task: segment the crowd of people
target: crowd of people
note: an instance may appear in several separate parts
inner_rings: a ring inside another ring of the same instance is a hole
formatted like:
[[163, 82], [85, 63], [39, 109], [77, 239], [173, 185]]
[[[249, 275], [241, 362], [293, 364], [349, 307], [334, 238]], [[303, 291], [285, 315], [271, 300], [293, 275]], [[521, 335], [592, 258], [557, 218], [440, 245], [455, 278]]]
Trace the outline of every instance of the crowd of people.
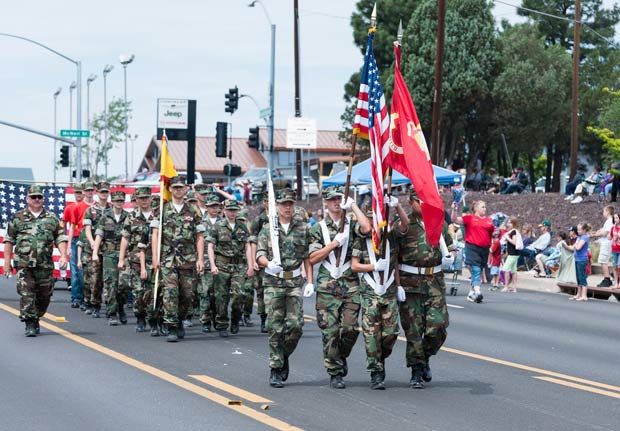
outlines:
[[347, 360], [359, 335], [361, 318], [371, 389], [385, 389], [386, 363], [402, 326], [407, 340], [405, 364], [411, 369], [410, 387], [420, 389], [433, 379], [429, 359], [439, 351], [447, 336], [448, 316], [442, 260], [456, 251], [445, 222], [441, 245], [433, 246], [427, 242], [418, 195], [412, 187], [404, 208], [395, 196], [386, 196], [386, 201], [397, 215], [390, 228], [382, 253], [376, 253], [371, 241], [371, 215], [361, 209], [339, 186], [323, 189], [324, 214], [316, 212], [312, 226], [306, 211], [296, 206], [294, 192], [280, 189], [275, 196], [276, 212], [269, 213], [266, 195], [260, 213], [250, 219], [237, 199], [219, 199], [222, 194], [206, 184], [188, 187], [183, 177], [173, 177], [168, 184], [172, 200], [161, 203], [148, 186], [135, 189], [133, 210], [123, 210], [126, 199], [124, 191], [110, 191], [110, 183], [103, 181], [96, 185], [89, 181], [75, 186], [76, 203], [65, 211], [66, 226], [44, 208], [41, 188], [35, 185], [28, 190], [26, 208], [13, 216], [4, 239], [5, 255], [5, 274], [10, 274], [15, 266], [20, 305], [20, 318], [25, 324], [25, 336], [34, 338], [40, 331], [39, 321], [49, 306], [54, 284], [52, 251], [55, 244], [60, 252], [59, 266], [64, 269], [71, 258], [72, 306], [95, 318], [106, 317], [110, 327], [127, 324], [130, 306], [136, 319], [136, 331], [173, 342], [182, 340], [196, 313], [203, 333], [215, 331], [222, 339], [238, 333], [241, 326], [253, 326], [251, 315], [255, 293], [262, 332], [268, 333], [270, 386], [282, 388], [289, 375], [289, 361], [303, 333], [303, 297], [316, 296], [316, 317], [322, 336], [324, 364], [332, 388], [344, 390], [348, 367]]

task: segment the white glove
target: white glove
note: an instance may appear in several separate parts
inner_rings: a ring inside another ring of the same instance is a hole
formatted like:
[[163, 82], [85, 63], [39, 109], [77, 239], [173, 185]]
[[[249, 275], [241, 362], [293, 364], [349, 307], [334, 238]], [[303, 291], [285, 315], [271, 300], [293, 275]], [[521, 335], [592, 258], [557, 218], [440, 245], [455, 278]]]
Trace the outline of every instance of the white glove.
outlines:
[[385, 199], [385, 201], [389, 208], [395, 208], [398, 206], [399, 202], [398, 198], [394, 196], [387, 196], [386, 194]]
[[377, 260], [374, 266], [374, 271], [384, 271], [387, 269], [388, 265], [388, 263], [386, 259], [384, 258], [380, 258], [382, 259]]
[[397, 300], [400, 302], [405, 302], [406, 300], [406, 294], [402, 286], [397, 286]]
[[340, 247], [344, 246], [344, 244], [348, 242], [349, 237], [348, 233], [342, 232], [340, 233], [339, 233], [334, 237], [334, 241], [335, 240], [339, 243]]
[[346, 197], [346, 198], [343, 196], [342, 200], [340, 205], [341, 209], [345, 210], [349, 210], [354, 202], [354, 200], [350, 197]]
[[314, 285], [311, 283], [307, 283], [304, 288], [303, 295], [305, 297], [309, 297], [313, 295], [315, 291]]
[[268, 262], [267, 268], [268, 270], [273, 273], [279, 273], [283, 271], [283, 269], [281, 265], [277, 262], [273, 260], [272, 260]]

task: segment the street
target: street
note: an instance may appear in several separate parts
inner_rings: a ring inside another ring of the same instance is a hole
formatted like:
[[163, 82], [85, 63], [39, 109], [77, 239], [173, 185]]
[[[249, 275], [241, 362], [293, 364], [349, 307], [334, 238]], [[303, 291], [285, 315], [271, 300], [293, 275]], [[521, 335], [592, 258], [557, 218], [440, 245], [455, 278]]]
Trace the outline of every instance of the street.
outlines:
[[0, 363], [0, 403], [1, 429], [94, 430], [124, 429], [135, 430], [234, 430], [291, 429], [324, 430], [410, 429], [421, 430], [619, 430], [617, 415], [620, 393], [619, 336], [620, 328], [619, 305], [605, 301], [573, 302], [563, 295], [520, 290], [518, 294], [484, 292], [485, 302], [475, 305], [466, 301], [467, 288], [462, 282], [457, 297], [448, 297], [450, 321], [446, 346], [431, 361], [433, 380], [424, 390], [409, 389], [410, 372], [404, 365], [405, 341], [401, 335], [387, 364], [386, 391], [370, 391], [361, 333], [350, 359], [346, 390], [329, 389], [329, 379], [323, 367], [321, 335], [314, 319], [314, 297], [304, 303], [306, 322], [303, 336], [291, 360], [291, 375], [284, 389], [274, 389], [268, 386], [267, 335], [260, 334], [258, 326], [241, 329], [239, 334], [224, 340], [213, 334], [202, 334], [196, 318], [185, 339], [175, 344], [135, 332], [135, 318], [131, 317], [127, 326], [109, 327], [105, 318], [95, 319], [69, 307], [69, 293], [57, 288], [38, 337], [26, 339], [17, 316], [19, 305], [13, 278], [0, 280]]

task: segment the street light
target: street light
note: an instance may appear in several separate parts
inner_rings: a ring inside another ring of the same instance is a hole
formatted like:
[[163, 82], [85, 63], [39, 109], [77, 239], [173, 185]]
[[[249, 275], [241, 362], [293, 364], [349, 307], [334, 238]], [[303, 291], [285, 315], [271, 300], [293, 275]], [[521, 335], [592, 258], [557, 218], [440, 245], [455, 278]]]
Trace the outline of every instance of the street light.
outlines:
[[125, 115], [125, 179], [128, 179], [129, 176], [128, 171], [128, 120], [127, 97], [127, 66], [132, 63], [135, 57], [133, 54], [129, 55], [124, 54], [119, 56], [119, 62], [123, 65], [124, 71], [124, 93]]
[[274, 112], [275, 82], [275, 45], [276, 25], [272, 23], [271, 19], [265, 6], [261, 0], [253, 0], [247, 7], [254, 7], [258, 3], [260, 4], [263, 10], [271, 29], [271, 48], [270, 73], [269, 96], [269, 100], [270, 112], [268, 126], [269, 154], [269, 169], [273, 169], [274, 133]]
[[107, 152], [108, 136], [108, 125], [107, 108], [108, 110], [107, 101], [107, 83], [106, 79], [107, 75], [113, 70], [114, 66], [109, 64], [104, 67], [103, 71], [104, 89], [104, 142], [105, 164], [105, 176], [107, 180], [108, 174], [108, 156]]
[[75, 81], [73, 81], [70, 85], [69, 89], [70, 91], [70, 117], [69, 115], [70, 122], [69, 129], [72, 129], [72, 122], [73, 116], [72, 118], [73, 113], [72, 109], [73, 105], [73, 100], [72, 93], [73, 95], [73, 90], [76, 89], [77, 85]]
[[[97, 74], [90, 74], [87, 79], [87, 130], [90, 130], [90, 84], [97, 79]], [[89, 170], [91, 169], [90, 164], [90, 136], [87, 139], [87, 165]]]
[[[62, 87], [58, 87], [56, 91], [53, 93], [54, 105], [54, 135], [57, 135], [57, 96], [62, 92]], [[52, 159], [53, 161], [53, 177], [55, 183], [56, 181], [56, 169], [57, 147], [56, 145], [58, 141], [54, 140], [54, 150]]]

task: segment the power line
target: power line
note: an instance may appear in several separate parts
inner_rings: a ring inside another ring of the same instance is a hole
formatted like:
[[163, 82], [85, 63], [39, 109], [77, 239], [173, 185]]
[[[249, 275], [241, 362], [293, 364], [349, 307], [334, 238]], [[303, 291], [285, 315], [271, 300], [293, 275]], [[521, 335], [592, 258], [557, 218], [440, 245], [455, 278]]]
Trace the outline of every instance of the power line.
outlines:
[[327, 13], [319, 11], [315, 11], [306, 9], [300, 9], [300, 13], [301, 12], [305, 15], [318, 15], [336, 19], [346, 20], [346, 21], [350, 20], [350, 17], [340, 16]]

